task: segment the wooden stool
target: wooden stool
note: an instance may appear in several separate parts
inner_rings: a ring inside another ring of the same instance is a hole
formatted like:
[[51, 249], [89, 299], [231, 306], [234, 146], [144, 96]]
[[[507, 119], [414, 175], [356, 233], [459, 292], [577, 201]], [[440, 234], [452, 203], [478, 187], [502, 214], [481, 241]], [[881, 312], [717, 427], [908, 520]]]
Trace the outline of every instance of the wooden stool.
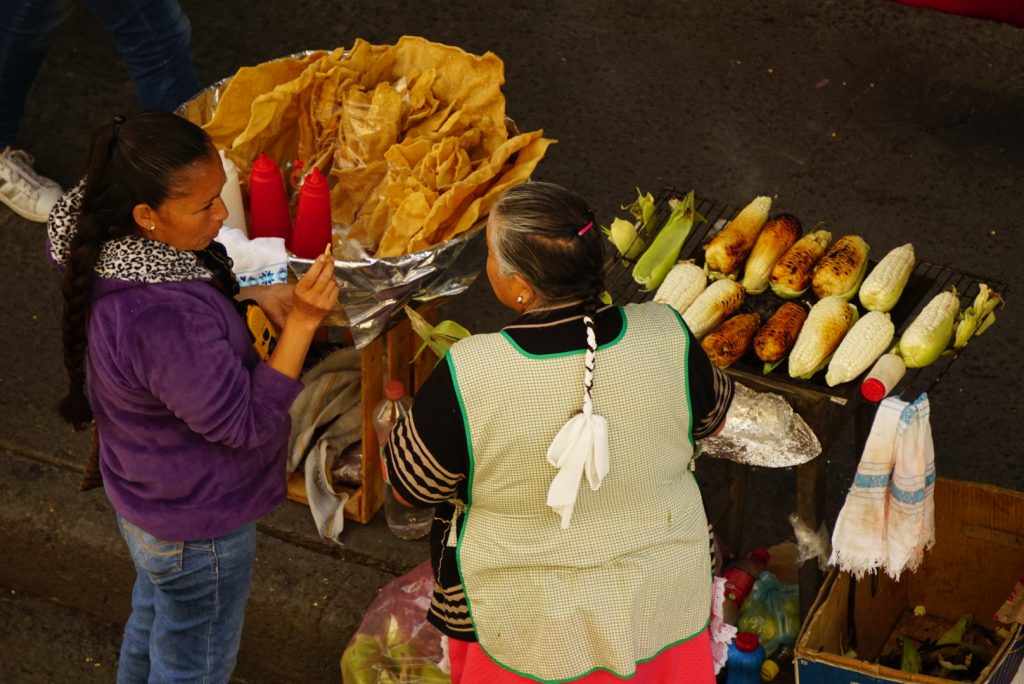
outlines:
[[[387, 380], [400, 380], [413, 396], [432, 371], [438, 358], [428, 347], [414, 362], [412, 358], [422, 342], [412, 330], [408, 317], [404, 319], [363, 348], [361, 354], [361, 434], [362, 446], [361, 485], [355, 489], [342, 489], [350, 495], [344, 507], [344, 517], [362, 523], [368, 522], [383, 504], [383, 494], [378, 442], [372, 419], [373, 410], [383, 396], [383, 386]], [[290, 474], [288, 481], [288, 499], [308, 505], [304, 473], [299, 471]], [[419, 307], [417, 311], [432, 324], [436, 323], [437, 313], [442, 300], [434, 300]]]

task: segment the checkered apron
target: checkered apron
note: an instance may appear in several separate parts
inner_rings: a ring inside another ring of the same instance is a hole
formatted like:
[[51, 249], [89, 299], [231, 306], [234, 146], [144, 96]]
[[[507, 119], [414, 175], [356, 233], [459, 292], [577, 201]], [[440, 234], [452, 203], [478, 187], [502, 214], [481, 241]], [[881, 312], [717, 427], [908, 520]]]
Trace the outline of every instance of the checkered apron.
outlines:
[[625, 306], [626, 326], [623, 336], [598, 350], [593, 393], [595, 412], [609, 422], [610, 470], [596, 493], [582, 480], [570, 528], [560, 529], [558, 515], [546, 505], [547, 490], [556, 472], [546, 459], [546, 450], [557, 432], [582, 404], [583, 352], [535, 356], [522, 351], [504, 334], [476, 335], [452, 346], [451, 359], [470, 448], [469, 498], [459, 534], [457, 556], [473, 622], [482, 648], [505, 669], [546, 681], [572, 680], [600, 667], [628, 677], [642, 661], [705, 630], [710, 613], [710, 559], [707, 549], [707, 525], [700, 494], [689, 466], [693, 456], [687, 375], [687, 340], [677, 316], [664, 304]]

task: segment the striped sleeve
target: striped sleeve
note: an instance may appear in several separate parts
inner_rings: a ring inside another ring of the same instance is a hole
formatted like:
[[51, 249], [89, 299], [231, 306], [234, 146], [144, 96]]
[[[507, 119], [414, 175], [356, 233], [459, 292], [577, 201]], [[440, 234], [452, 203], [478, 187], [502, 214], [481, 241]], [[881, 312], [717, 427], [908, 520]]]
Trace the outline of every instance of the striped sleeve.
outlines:
[[461, 413], [448, 364], [439, 364], [417, 394], [410, 415], [396, 424], [384, 449], [391, 484], [399, 495], [411, 504], [426, 506], [436, 505], [457, 496], [468, 472], [468, 455]]
[[733, 383], [726, 373], [712, 364], [691, 333], [687, 330], [689, 339], [688, 372], [693, 422], [693, 439], [702, 439], [715, 433], [724, 421], [733, 397]]

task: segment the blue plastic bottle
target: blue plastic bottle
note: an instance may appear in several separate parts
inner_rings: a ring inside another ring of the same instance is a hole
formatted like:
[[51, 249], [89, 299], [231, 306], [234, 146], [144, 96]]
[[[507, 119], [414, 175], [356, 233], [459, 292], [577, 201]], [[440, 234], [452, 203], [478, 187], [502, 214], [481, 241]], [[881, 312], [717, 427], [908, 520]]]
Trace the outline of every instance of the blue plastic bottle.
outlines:
[[739, 632], [733, 642], [729, 644], [728, 651], [727, 674], [726, 684], [760, 684], [760, 669], [765, 656], [764, 650], [755, 634], [750, 632]]

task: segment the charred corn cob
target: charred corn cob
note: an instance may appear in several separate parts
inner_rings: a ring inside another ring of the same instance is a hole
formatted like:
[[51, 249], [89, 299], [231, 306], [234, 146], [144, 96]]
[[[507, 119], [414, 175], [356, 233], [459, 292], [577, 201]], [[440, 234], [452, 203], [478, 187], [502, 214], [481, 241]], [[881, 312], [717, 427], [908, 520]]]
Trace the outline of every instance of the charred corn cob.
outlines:
[[703, 247], [705, 251], [705, 263], [709, 271], [719, 277], [728, 275], [738, 271], [753, 246], [758, 235], [767, 220], [771, 205], [771, 198], [764, 196], [759, 196], [738, 213], [736, 217], [732, 220]]
[[802, 229], [799, 219], [790, 214], [781, 214], [769, 220], [761, 230], [745, 264], [742, 284], [748, 294], [759, 294], [767, 289], [772, 269], [779, 260], [800, 237]]
[[700, 293], [683, 315], [683, 319], [695, 337], [700, 340], [727, 317], [738, 309], [744, 300], [745, 293], [741, 284], [733, 280], [723, 279], [712, 283]]
[[807, 317], [807, 309], [802, 305], [792, 302], [786, 302], [779, 308], [757, 332], [753, 341], [753, 347], [758, 358], [766, 363], [765, 373], [769, 372], [779, 362], [783, 359], [793, 346]]
[[889, 348], [895, 333], [895, 327], [888, 313], [877, 311], [870, 311], [856, 322], [842, 340], [829, 363], [826, 375], [826, 382], [830, 387], [853, 380], [866, 370]]
[[859, 293], [860, 302], [866, 310], [885, 312], [890, 311], [898, 301], [909, 279], [914, 267], [915, 259], [914, 247], [910, 242], [889, 251], [870, 272], [861, 285]]
[[808, 379], [823, 367], [853, 323], [856, 316], [856, 308], [838, 296], [831, 296], [817, 302], [810, 311], [789, 357], [789, 375], [794, 378], [803, 378]]
[[668, 274], [654, 296], [654, 301], [669, 304], [681, 314], [689, 307], [700, 293], [706, 288], [707, 278], [702, 268], [691, 261], [677, 263]]
[[831, 296], [839, 296], [848, 301], [853, 297], [864, 277], [868, 263], [869, 245], [858, 235], [845, 235], [836, 242], [815, 266], [812, 275], [812, 288], [816, 296], [822, 299]]
[[909, 369], [926, 366], [934, 362], [947, 347], [953, 334], [954, 326], [960, 306], [959, 298], [955, 292], [945, 291], [934, 296], [904, 331], [899, 341], [897, 352], [903, 359]]
[[750, 347], [751, 343], [760, 323], [760, 316], [756, 313], [741, 313], [733, 316], [722, 323], [702, 340], [701, 345], [712, 363], [720, 368], [726, 368], [744, 355]]
[[676, 262], [680, 251], [696, 220], [699, 216], [694, 209], [694, 194], [691, 190], [684, 199], [676, 204], [666, 222], [660, 229], [649, 247], [638, 259], [633, 270], [633, 279], [646, 291], [654, 290], [659, 287]]
[[769, 281], [771, 288], [776, 295], [785, 299], [800, 297], [809, 287], [814, 266], [827, 250], [831, 240], [831, 232], [824, 230], [816, 230], [800, 238], [779, 260], [772, 269]]

